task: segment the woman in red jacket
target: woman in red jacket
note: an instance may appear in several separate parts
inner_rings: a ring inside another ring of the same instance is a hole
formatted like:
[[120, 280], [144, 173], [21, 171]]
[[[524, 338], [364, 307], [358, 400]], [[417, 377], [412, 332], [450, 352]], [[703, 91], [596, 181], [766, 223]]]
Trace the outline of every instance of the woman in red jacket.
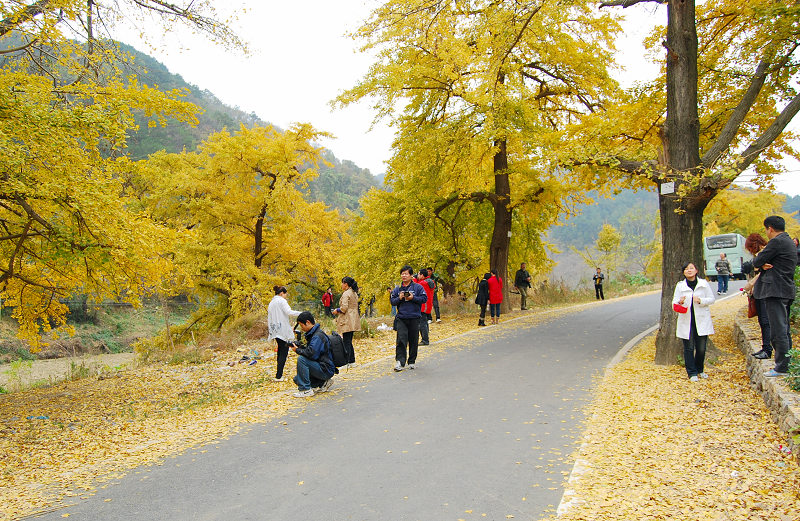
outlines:
[[503, 300], [502, 288], [503, 282], [494, 268], [491, 272], [492, 276], [488, 280], [490, 313], [493, 324], [498, 324], [500, 316], [500, 306]]

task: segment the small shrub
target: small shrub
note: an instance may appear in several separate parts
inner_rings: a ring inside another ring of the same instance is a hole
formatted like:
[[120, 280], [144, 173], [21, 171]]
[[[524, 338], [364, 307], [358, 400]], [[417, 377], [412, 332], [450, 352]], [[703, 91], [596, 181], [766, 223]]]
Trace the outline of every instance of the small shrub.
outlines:
[[626, 275], [628, 283], [633, 286], [643, 286], [653, 284], [653, 281], [644, 274], [640, 273], [635, 274], [628, 274]]
[[788, 375], [787, 380], [791, 388], [796, 391], [800, 391], [800, 349], [795, 348], [789, 351], [790, 359]]
[[83, 362], [77, 363], [73, 361], [70, 364], [70, 370], [68, 376], [68, 380], [78, 380], [83, 379], [89, 377], [90, 373], [90, 369]]

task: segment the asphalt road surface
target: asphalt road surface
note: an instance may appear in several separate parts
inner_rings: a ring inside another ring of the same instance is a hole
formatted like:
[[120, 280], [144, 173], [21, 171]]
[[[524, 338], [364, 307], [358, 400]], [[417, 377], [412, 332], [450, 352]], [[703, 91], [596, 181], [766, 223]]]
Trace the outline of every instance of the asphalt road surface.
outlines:
[[522, 320], [485, 328], [458, 338], [458, 345], [443, 353], [426, 356], [423, 346], [416, 370], [393, 373], [390, 360], [379, 364], [386, 374], [366, 382], [337, 382], [338, 391], [309, 399], [304, 410], [251, 428], [248, 432], [167, 460], [163, 465], [134, 472], [82, 502], [44, 515], [38, 519], [59, 520], [68, 512], [70, 520], [424, 520], [543, 519], [552, 514], [560, 502], [564, 480], [572, 467], [567, 458], [576, 448], [593, 381], [624, 344], [657, 321], [659, 294], [649, 294], [553, 314], [534, 326]]

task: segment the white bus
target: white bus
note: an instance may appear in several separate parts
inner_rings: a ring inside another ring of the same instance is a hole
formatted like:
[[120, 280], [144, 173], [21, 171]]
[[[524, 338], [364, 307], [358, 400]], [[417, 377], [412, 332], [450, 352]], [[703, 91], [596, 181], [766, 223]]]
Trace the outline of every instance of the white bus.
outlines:
[[703, 239], [704, 251], [704, 271], [705, 275], [708, 280], [715, 281], [717, 276], [715, 265], [721, 253], [725, 253], [728, 260], [731, 266], [731, 279], [739, 278], [744, 280], [745, 276], [742, 272], [742, 263], [753, 259], [753, 255], [744, 248], [745, 238], [739, 234], [732, 233], [706, 237]]

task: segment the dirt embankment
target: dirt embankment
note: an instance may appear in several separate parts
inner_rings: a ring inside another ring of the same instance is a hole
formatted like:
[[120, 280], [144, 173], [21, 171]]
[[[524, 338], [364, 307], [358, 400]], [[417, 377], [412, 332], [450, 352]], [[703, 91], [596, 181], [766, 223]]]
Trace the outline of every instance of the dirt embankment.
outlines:
[[27, 388], [37, 384], [49, 384], [68, 379], [93, 375], [100, 373], [132, 368], [135, 363], [135, 353], [116, 353], [110, 354], [86, 355], [74, 357], [67, 357], [48, 360], [22, 361], [0, 365], [0, 386], [10, 391]]

